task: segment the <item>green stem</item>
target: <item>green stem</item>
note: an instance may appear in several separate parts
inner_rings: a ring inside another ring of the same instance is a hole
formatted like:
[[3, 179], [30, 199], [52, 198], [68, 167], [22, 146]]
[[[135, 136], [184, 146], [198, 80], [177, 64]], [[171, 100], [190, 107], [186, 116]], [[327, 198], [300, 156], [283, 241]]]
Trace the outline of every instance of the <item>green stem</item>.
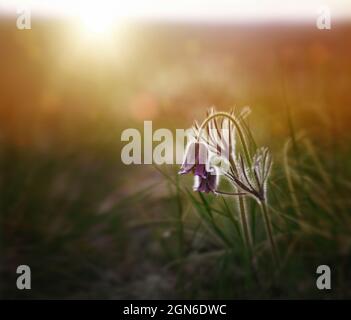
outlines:
[[242, 196], [247, 194], [248, 193], [241, 192], [237, 192], [231, 193], [233, 192], [227, 192], [218, 190], [214, 190], [215, 193], [218, 194], [230, 196]]
[[239, 205], [241, 222], [244, 236], [246, 246], [247, 246], [249, 253], [251, 259], [252, 253], [252, 243], [249, 229], [248, 225], [248, 221], [245, 207], [244, 198], [241, 196], [239, 196]]
[[254, 279], [260, 288], [260, 282], [255, 262], [254, 256], [253, 243], [251, 233], [249, 229], [248, 219], [245, 206], [245, 200], [243, 196], [239, 196], [239, 202], [240, 214], [243, 232], [246, 246], [248, 254], [248, 262], [250, 266], [252, 274], [252, 275]]
[[267, 206], [265, 200], [259, 202], [262, 210], [263, 215], [266, 229], [267, 235], [269, 240], [273, 258], [277, 266], [279, 266], [279, 258], [277, 248], [274, 239], [272, 231], [271, 223], [267, 208]]

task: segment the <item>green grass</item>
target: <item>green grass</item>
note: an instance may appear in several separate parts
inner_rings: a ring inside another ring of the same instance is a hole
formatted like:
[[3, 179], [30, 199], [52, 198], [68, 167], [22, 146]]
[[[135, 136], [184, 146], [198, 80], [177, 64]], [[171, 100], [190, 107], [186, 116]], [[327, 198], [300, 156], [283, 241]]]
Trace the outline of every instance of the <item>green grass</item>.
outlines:
[[[183, 208], [188, 208], [188, 214], [183, 219], [182, 227], [188, 230], [188, 237], [181, 239], [183, 248], [188, 254], [174, 261], [189, 273], [181, 275], [193, 296], [188, 297], [235, 298], [317, 298], [338, 298], [349, 296], [348, 281], [351, 273], [347, 270], [350, 266], [350, 229], [351, 225], [350, 202], [347, 197], [351, 190], [349, 171], [345, 171], [342, 175], [337, 175], [328, 159], [331, 155], [322, 152], [306, 135], [292, 134], [293, 138], [288, 138], [280, 153], [275, 155], [272, 177], [269, 182], [268, 192], [269, 214], [273, 222], [274, 237], [278, 245], [281, 262], [281, 269], [271, 262], [269, 245], [264, 230], [264, 223], [257, 201], [251, 198], [244, 198], [249, 220], [249, 226], [253, 240], [252, 265], [250, 261], [250, 253], [246, 245], [240, 221], [240, 206], [237, 198], [209, 195], [193, 192], [187, 179], [179, 184], [178, 178], [165, 167], [163, 174], [176, 191], [177, 202], [181, 202]], [[319, 264], [331, 265], [333, 277], [333, 290], [326, 295], [316, 289], [315, 282], [317, 278], [316, 270]], [[343, 164], [349, 162], [347, 153], [339, 155]], [[211, 269], [204, 272], [210, 277], [202, 275], [198, 268]]]
[[[269, 185], [268, 200], [274, 233], [281, 257], [281, 269], [277, 270], [272, 260], [258, 203], [249, 197], [245, 201], [253, 243], [254, 266], [252, 266], [241, 228], [239, 206], [234, 198], [193, 193], [191, 177], [177, 176], [178, 167], [143, 167], [132, 176], [123, 175], [116, 164], [115, 153], [98, 153], [83, 149], [72, 152], [42, 153], [38, 151], [18, 149], [12, 146], [2, 147], [1, 212], [1, 264], [2, 296], [8, 298], [99, 298], [148, 297], [143, 287], [153, 285], [155, 297], [212, 298], [349, 298], [351, 226], [349, 194], [351, 190], [349, 166], [342, 172], [335, 172], [334, 154], [327, 152], [307, 137], [297, 134], [295, 142], [300, 153], [295, 153], [290, 138], [273, 152], [274, 165]], [[33, 290], [21, 293], [15, 287], [15, 269], [18, 264], [31, 265], [33, 276]], [[321, 264], [329, 264], [332, 269], [332, 290], [329, 294], [316, 290], [316, 267]], [[137, 183], [130, 192], [123, 192], [120, 186], [144, 173], [151, 172], [153, 181], [142, 187]], [[337, 153], [338, 161], [344, 164], [350, 163], [350, 151], [344, 148]]]

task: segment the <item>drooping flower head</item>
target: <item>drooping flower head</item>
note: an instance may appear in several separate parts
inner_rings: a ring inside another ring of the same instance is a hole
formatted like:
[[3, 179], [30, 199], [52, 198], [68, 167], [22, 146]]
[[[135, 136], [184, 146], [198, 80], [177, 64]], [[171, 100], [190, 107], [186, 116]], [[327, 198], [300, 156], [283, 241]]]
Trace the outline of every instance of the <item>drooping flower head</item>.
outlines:
[[195, 182], [193, 188], [194, 191], [209, 193], [212, 192], [216, 192], [217, 187], [218, 183], [218, 175], [216, 169], [212, 166], [209, 171], [206, 172], [206, 177], [199, 176], [195, 176]]
[[195, 180], [193, 188], [194, 191], [209, 193], [210, 192], [215, 192], [218, 184], [218, 176], [217, 171], [214, 167], [210, 167], [209, 160], [209, 152], [208, 147], [206, 144], [199, 142], [191, 142], [188, 146], [186, 150], [183, 163], [179, 172], [181, 174], [193, 173], [195, 177]]
[[207, 177], [208, 155], [209, 152], [207, 147], [204, 143], [198, 142], [191, 142], [188, 146], [186, 150], [184, 158], [179, 174], [187, 174], [191, 172], [196, 176], [198, 176], [204, 179]]

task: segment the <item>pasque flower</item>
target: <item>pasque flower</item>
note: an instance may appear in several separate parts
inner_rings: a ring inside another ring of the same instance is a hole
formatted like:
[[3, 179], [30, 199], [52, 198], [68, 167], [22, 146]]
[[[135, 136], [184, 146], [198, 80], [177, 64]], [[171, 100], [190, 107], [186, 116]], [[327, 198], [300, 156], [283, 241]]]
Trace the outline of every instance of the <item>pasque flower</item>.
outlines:
[[211, 192], [215, 192], [218, 184], [218, 175], [216, 170], [214, 167], [210, 167], [208, 159], [209, 150], [206, 144], [199, 142], [191, 142], [188, 146], [185, 155], [183, 163], [179, 172], [179, 174], [184, 174], [193, 173], [195, 177], [195, 182], [193, 188], [194, 191], [209, 193]]
[[195, 191], [208, 193], [211, 192], [216, 192], [216, 190], [218, 183], [218, 176], [216, 171], [213, 167], [208, 171], [206, 171], [206, 175], [205, 177], [201, 176], [195, 176], [195, 181], [193, 189]]
[[[199, 125], [195, 122], [193, 128], [196, 141], [189, 144], [179, 174], [186, 174], [192, 172], [195, 176], [194, 191], [227, 195], [238, 196], [241, 221], [246, 243], [252, 254], [252, 239], [248, 225], [248, 220], [243, 196], [247, 195], [255, 198], [261, 208], [268, 238], [271, 248], [274, 260], [279, 266], [279, 254], [274, 240], [270, 218], [267, 203], [267, 182], [270, 172], [272, 164], [272, 159], [268, 148], [260, 148], [253, 156], [248, 144], [252, 139], [247, 130], [247, 126], [243, 121], [247, 111], [241, 113], [236, 115], [235, 109], [228, 113], [224, 112], [217, 112], [212, 108], [208, 113], [206, 119]], [[217, 190], [219, 177], [217, 170], [223, 174], [226, 179], [232, 186], [236, 192], [228, 192]], [[228, 165], [226, 170], [219, 168], [218, 164], [213, 164], [213, 161], [208, 161], [209, 154], [218, 156]], [[236, 137], [240, 143], [240, 148], [236, 149]]]
[[198, 176], [203, 179], [207, 179], [208, 170], [207, 172], [208, 158], [208, 150], [207, 146], [203, 143], [197, 142], [191, 142], [188, 146], [185, 154], [183, 163], [179, 172], [179, 174], [185, 174], [193, 172], [195, 176]]

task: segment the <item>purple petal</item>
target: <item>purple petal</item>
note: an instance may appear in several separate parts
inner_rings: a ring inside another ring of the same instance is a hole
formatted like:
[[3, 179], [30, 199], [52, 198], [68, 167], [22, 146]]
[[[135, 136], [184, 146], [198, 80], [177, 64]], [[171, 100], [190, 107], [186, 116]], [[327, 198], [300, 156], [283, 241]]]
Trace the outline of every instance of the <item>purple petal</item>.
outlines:
[[185, 152], [184, 158], [179, 174], [186, 174], [192, 171], [195, 165], [196, 161], [196, 156], [195, 154], [196, 146], [194, 142], [193, 142], [189, 144]]
[[191, 172], [193, 168], [193, 166], [189, 167], [190, 166], [183, 166], [178, 172], [178, 174], [183, 175], [183, 174], [187, 174]]
[[196, 164], [206, 164], [208, 161], [208, 150], [207, 146], [203, 143], [196, 143], [195, 146], [195, 158]]
[[211, 191], [215, 191], [217, 187], [218, 182], [218, 178], [216, 174], [213, 174], [209, 173], [207, 180], [207, 182], [208, 186]]
[[206, 166], [205, 164], [199, 164], [195, 166], [195, 170], [194, 174], [202, 178], [206, 179], [207, 175]]
[[209, 193], [209, 192], [213, 192], [216, 190], [218, 182], [218, 178], [215, 170], [213, 168], [210, 172], [206, 172], [206, 176], [204, 179], [202, 176], [198, 175], [195, 176], [194, 191]]
[[197, 184], [194, 185], [194, 191], [203, 192], [208, 192], [207, 189], [208, 189], [206, 183], [206, 179], [202, 179], [202, 178], [198, 176], [198, 180]]

